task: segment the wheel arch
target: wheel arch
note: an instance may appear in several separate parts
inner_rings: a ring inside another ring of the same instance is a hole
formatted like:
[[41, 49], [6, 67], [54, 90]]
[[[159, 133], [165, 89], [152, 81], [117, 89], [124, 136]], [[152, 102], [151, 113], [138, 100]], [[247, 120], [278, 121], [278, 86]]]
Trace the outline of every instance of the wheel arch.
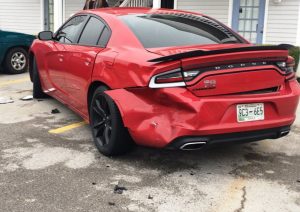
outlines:
[[16, 48], [22, 48], [28, 52], [30, 48], [29, 46], [21, 45], [13, 45], [15, 46], [11, 46], [7, 48], [4, 55], [5, 55], [6, 58], [6, 56], [11, 49]]
[[103, 82], [98, 80], [96, 81], [94, 81], [90, 84], [87, 95], [87, 100], [88, 112], [90, 112], [90, 104], [92, 100], [93, 96], [94, 93], [97, 88], [101, 86], [107, 87], [109, 90], [109, 86]]

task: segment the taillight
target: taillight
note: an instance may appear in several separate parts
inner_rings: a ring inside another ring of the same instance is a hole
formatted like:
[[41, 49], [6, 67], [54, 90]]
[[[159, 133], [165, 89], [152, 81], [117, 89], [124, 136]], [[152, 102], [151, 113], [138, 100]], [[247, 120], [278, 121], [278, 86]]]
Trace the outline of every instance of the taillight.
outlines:
[[183, 81], [183, 77], [181, 72], [179, 69], [179, 71], [171, 73], [161, 75], [156, 77], [155, 79], [155, 83], [161, 84], [162, 83], [170, 83], [181, 82]]
[[185, 81], [189, 81], [193, 80], [196, 76], [199, 76], [197, 75], [201, 72], [198, 70], [190, 70], [192, 71], [187, 71], [183, 72], [184, 79]]
[[149, 86], [151, 88], [157, 88], [176, 87], [182, 87], [186, 86], [185, 81], [189, 81], [195, 78], [195, 77], [201, 72], [196, 70], [181, 72], [183, 71], [179, 68], [177, 69], [159, 74], [152, 77]]
[[177, 69], [159, 74], [152, 77], [150, 81], [149, 87], [152, 88], [157, 88], [176, 87], [184, 87], [185, 85], [185, 84], [182, 73], [180, 68]]
[[280, 69], [286, 73], [286, 75], [289, 75], [295, 72], [295, 62], [294, 58], [290, 57], [287, 58], [289, 59], [285, 62], [277, 62], [276, 64]]

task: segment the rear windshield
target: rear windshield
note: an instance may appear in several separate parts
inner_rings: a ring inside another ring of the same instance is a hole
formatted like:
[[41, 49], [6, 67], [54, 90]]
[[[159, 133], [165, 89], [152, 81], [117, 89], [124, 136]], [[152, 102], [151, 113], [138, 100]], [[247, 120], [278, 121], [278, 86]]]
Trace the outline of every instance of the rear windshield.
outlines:
[[241, 43], [241, 41], [230, 31], [215, 21], [206, 17], [187, 14], [142, 14], [138, 15], [130, 15], [120, 16], [120, 18], [133, 32], [143, 45], [146, 48], [164, 47], [209, 44]]

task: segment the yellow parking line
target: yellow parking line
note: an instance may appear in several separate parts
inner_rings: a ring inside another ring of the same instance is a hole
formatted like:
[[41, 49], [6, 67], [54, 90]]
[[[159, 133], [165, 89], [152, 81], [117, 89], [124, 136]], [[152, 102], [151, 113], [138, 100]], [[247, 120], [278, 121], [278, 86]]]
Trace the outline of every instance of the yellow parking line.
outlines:
[[6, 86], [7, 85], [20, 83], [27, 82], [29, 81], [29, 77], [25, 77], [27, 78], [23, 78], [14, 80], [9, 80], [4, 82], [0, 82], [0, 86]]
[[87, 124], [84, 120], [83, 122], [74, 123], [60, 128], [54, 129], [47, 132], [54, 134], [58, 134], [63, 133], [70, 130], [83, 126]]

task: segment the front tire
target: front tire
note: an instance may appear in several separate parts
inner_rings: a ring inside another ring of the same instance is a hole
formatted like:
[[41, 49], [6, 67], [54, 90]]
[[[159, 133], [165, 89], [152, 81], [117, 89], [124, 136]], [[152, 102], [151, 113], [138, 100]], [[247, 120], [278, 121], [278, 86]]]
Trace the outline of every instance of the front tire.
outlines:
[[39, 73], [35, 58], [33, 60], [32, 69], [32, 73], [33, 89], [33, 97], [37, 99], [42, 98], [46, 98], [47, 96], [43, 91], [41, 84]]
[[26, 72], [28, 69], [28, 53], [24, 48], [18, 47], [17, 47], [10, 49], [7, 53], [4, 61], [4, 65], [6, 73], [11, 74], [20, 74]]
[[101, 86], [95, 90], [90, 106], [90, 124], [92, 129], [92, 133], [95, 144], [98, 150], [103, 154], [107, 156], [111, 156], [124, 154], [128, 152], [133, 146], [133, 142], [129, 135], [128, 131], [124, 126], [119, 110], [117, 106], [112, 99], [108, 95], [104, 93], [108, 88]]

